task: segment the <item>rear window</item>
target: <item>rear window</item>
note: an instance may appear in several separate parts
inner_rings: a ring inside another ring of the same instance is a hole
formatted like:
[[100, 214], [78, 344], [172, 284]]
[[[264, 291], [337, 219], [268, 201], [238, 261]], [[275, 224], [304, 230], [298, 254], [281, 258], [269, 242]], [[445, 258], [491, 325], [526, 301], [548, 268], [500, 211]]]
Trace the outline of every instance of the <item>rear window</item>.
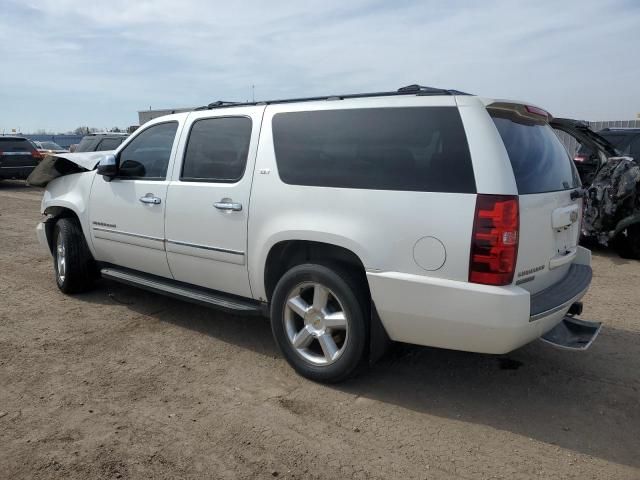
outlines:
[[409, 108], [385, 108], [328, 110], [282, 113], [273, 117], [273, 138], [279, 175], [284, 183], [311, 186], [387, 190], [476, 193], [474, 174], [465, 133], [457, 108], [453, 107], [413, 107]]
[[13, 138], [4, 138], [0, 137], [0, 151], [11, 152], [29, 152], [34, 149], [32, 145], [27, 139]]
[[506, 148], [513, 170], [519, 194], [531, 194], [558, 191], [576, 188], [580, 186], [579, 176], [573, 163], [566, 150], [551, 127], [547, 124], [531, 120], [508, 110], [496, 110], [488, 109]]
[[94, 151], [95, 146], [99, 139], [93, 136], [84, 136], [74, 152], [85, 152]]

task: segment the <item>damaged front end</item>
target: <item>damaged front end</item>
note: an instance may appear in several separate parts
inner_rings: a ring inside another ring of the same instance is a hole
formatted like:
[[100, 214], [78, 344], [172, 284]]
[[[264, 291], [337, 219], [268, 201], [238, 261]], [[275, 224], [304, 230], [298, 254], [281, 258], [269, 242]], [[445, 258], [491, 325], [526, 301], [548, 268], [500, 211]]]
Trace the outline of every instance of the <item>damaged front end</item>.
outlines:
[[47, 155], [36, 167], [31, 173], [27, 179], [27, 184], [36, 187], [44, 187], [54, 179], [62, 176], [90, 171], [96, 168], [97, 164], [106, 156], [114, 153], [111, 151], [100, 151], [102, 152], [71, 153]]
[[586, 146], [594, 153], [589, 163], [575, 163], [586, 191], [582, 227], [582, 238], [586, 241], [596, 242], [605, 246], [611, 245], [624, 257], [640, 259], [640, 166], [630, 157], [624, 156], [606, 139], [590, 129], [589, 125], [584, 122], [570, 119], [553, 119], [550, 123], [552, 127], [573, 137], [582, 145]]
[[592, 183], [587, 190], [587, 195], [583, 223], [583, 234], [587, 237], [593, 238], [603, 245], [607, 245], [613, 240], [618, 244], [631, 242], [636, 239], [631, 238], [627, 230], [640, 222], [640, 167], [631, 157], [612, 157], [599, 169]]

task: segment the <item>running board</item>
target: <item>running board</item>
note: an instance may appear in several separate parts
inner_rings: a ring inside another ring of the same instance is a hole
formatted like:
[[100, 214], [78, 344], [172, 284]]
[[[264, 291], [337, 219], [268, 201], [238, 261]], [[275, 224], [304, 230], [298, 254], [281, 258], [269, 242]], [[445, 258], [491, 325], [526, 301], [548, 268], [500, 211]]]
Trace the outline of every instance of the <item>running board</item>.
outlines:
[[159, 277], [142, 273], [110, 267], [100, 269], [102, 277], [150, 291], [194, 303], [223, 310], [237, 314], [267, 316], [267, 309], [266, 304], [241, 298], [220, 292], [202, 289]]

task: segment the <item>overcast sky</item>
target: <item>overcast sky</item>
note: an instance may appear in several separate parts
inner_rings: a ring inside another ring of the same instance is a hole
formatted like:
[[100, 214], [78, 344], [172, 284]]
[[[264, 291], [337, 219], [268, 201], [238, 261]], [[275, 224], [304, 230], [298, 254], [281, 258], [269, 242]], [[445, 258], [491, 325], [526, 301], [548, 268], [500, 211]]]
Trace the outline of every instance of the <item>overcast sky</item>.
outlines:
[[248, 100], [254, 83], [256, 99], [389, 90], [411, 83], [457, 89], [485, 96], [528, 100], [550, 110], [553, 115], [595, 120], [633, 119], [640, 111], [640, 0], [587, 1], [468, 1], [352, 0], [292, 1], [124, 0], [95, 1], [55, 0], [0, 0], [0, 131], [20, 127], [24, 133], [38, 129], [66, 131], [82, 125], [104, 128], [137, 124], [137, 110], [202, 105], [218, 99]]

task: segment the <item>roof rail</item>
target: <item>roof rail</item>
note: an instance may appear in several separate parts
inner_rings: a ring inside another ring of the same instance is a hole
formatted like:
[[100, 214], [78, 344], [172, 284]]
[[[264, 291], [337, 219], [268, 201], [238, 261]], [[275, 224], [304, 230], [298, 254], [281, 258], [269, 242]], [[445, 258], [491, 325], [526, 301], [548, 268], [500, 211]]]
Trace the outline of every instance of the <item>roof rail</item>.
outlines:
[[240, 106], [251, 106], [277, 104], [318, 101], [325, 101], [359, 98], [376, 97], [406, 95], [428, 96], [445, 95], [471, 95], [457, 90], [441, 89], [413, 84], [399, 88], [395, 91], [366, 93], [309, 97], [248, 102], [215, 101], [207, 105], [195, 108], [194, 111]]

